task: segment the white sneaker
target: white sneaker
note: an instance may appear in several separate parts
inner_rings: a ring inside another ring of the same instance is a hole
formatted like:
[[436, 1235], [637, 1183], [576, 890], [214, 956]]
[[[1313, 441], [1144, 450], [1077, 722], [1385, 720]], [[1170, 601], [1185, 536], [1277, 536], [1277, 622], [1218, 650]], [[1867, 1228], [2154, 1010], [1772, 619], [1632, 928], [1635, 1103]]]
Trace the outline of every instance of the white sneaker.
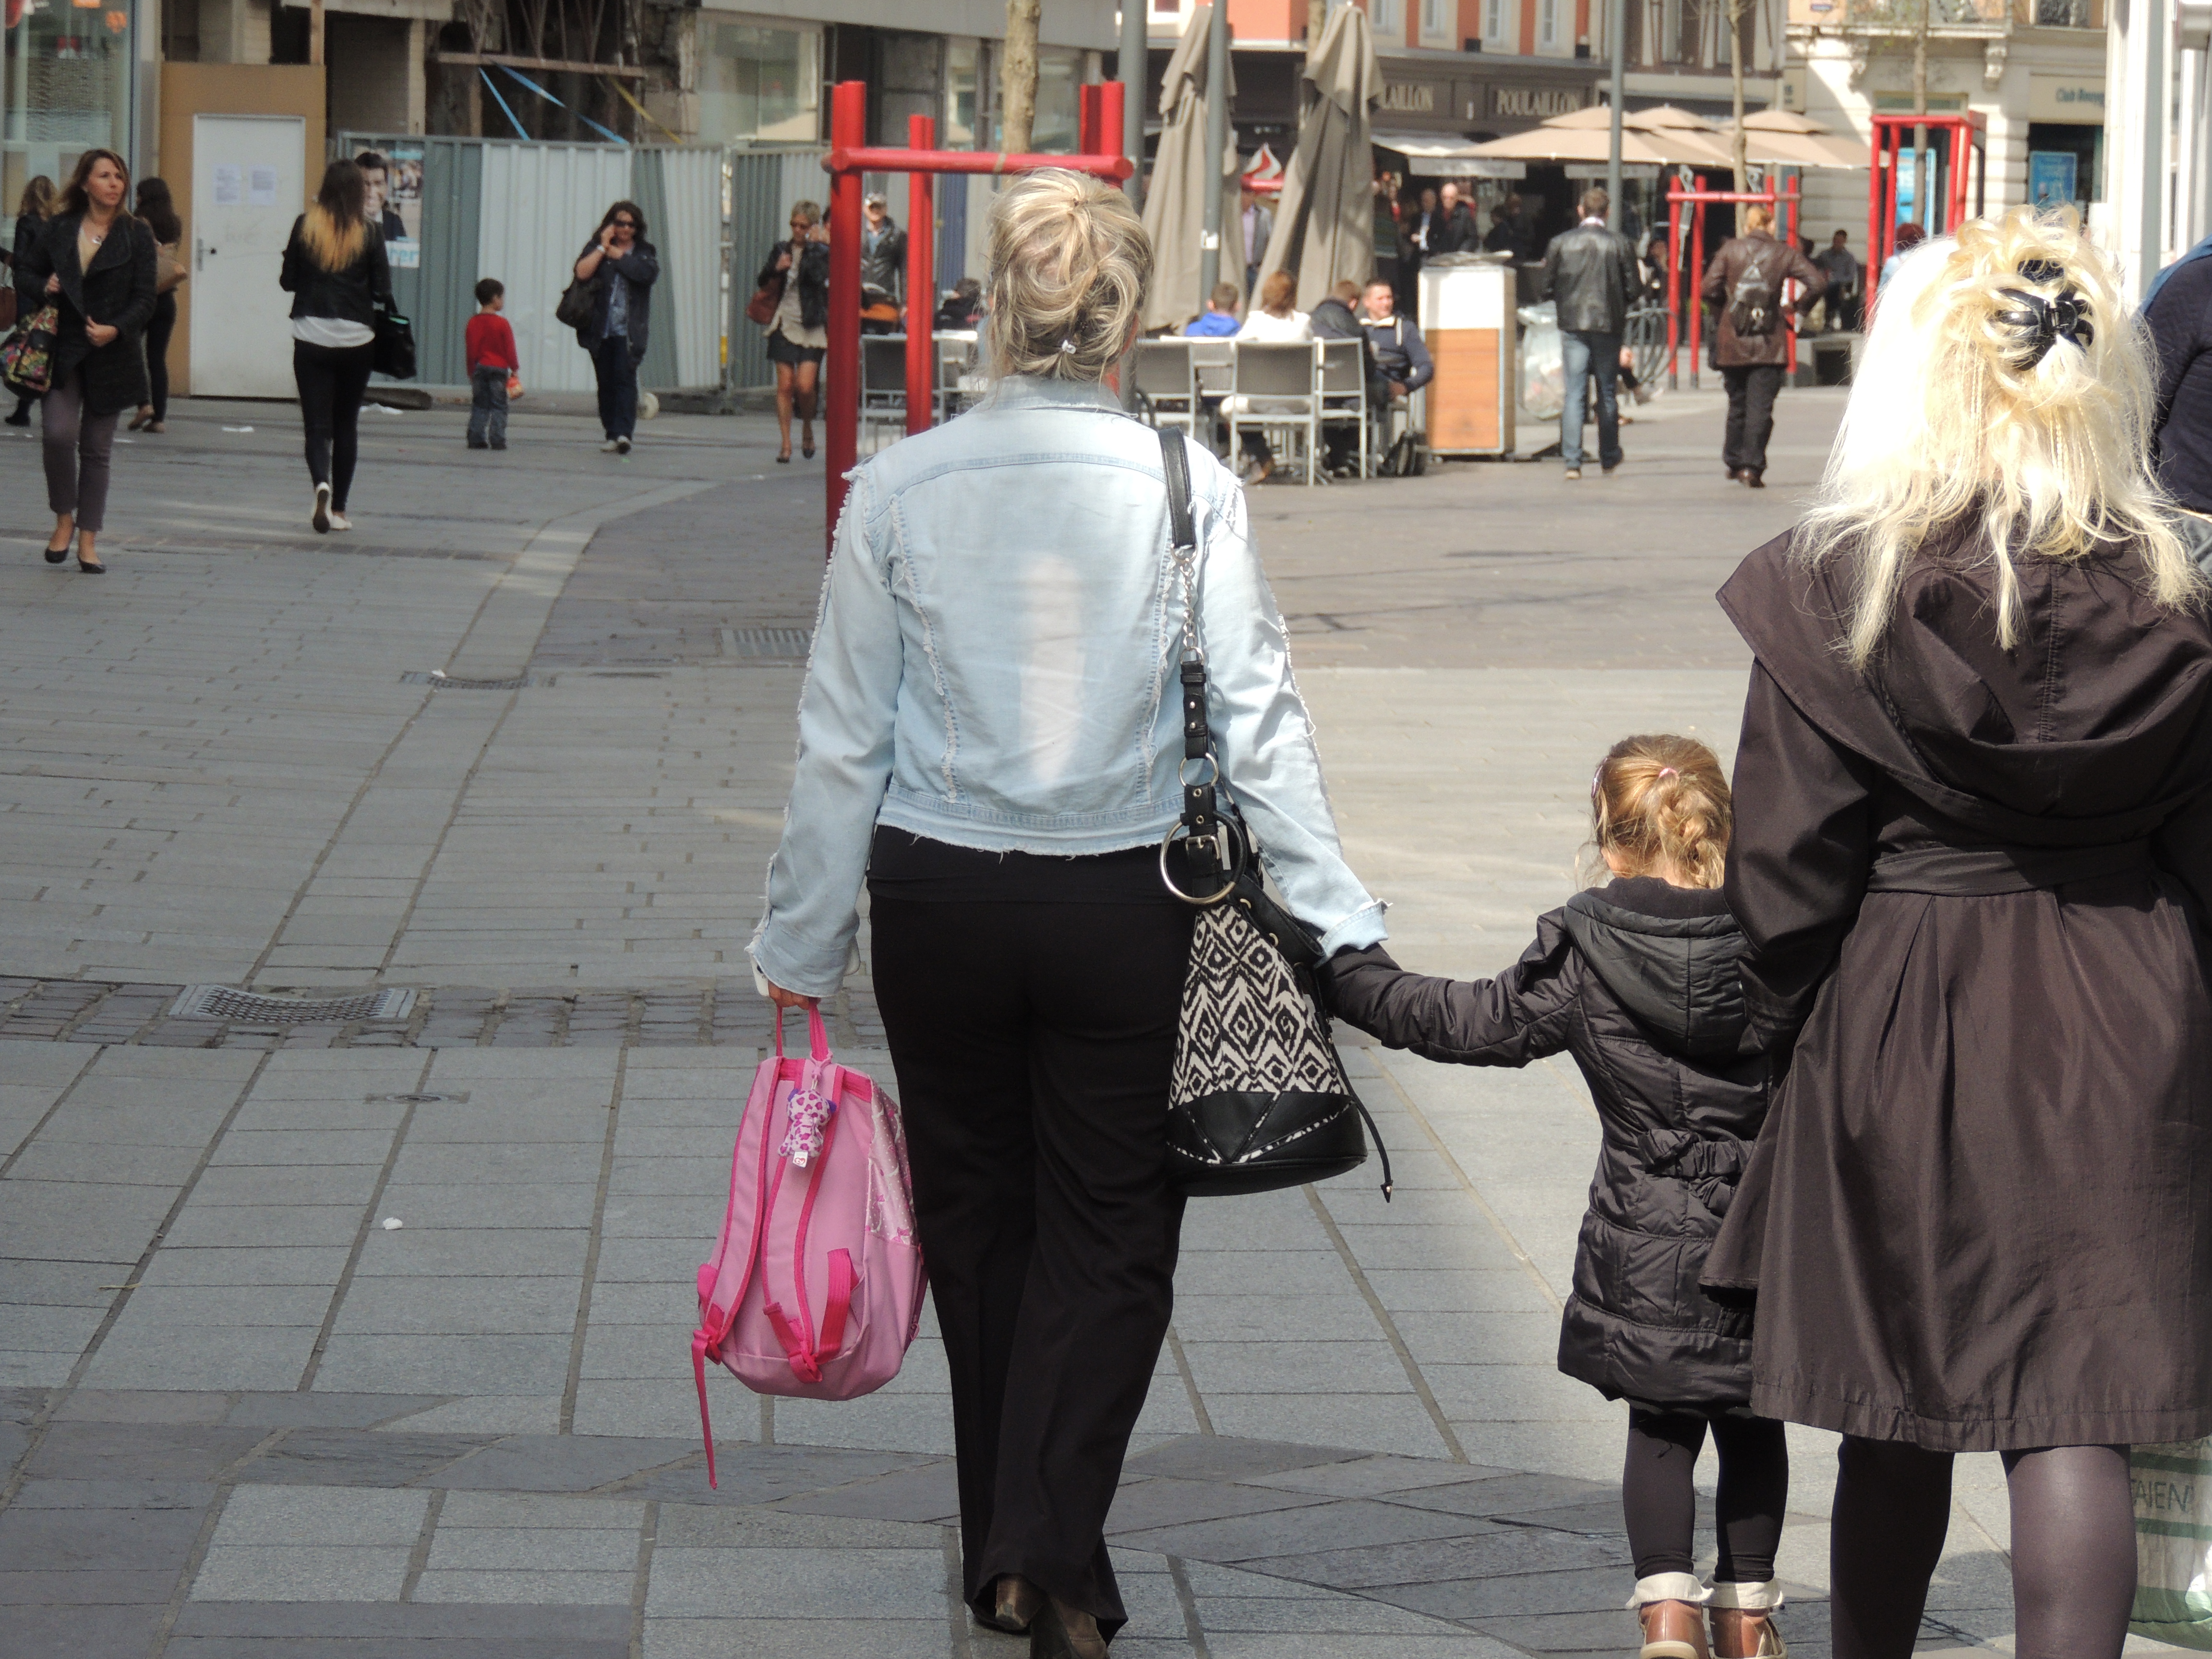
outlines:
[[311, 526], [319, 533], [328, 533], [331, 526], [331, 489], [328, 483], [315, 486], [313, 507], [311, 515]]
[[627, 437], [621, 437], [615, 440], [613, 447], [617, 454], [626, 455], [630, 452], [632, 447], [630, 439]]
[[332, 512], [330, 515], [330, 529], [335, 532], [349, 532], [353, 527], [349, 519], [342, 514]]
[[620, 453], [623, 447], [621, 441], [610, 439], [601, 445], [601, 453]]

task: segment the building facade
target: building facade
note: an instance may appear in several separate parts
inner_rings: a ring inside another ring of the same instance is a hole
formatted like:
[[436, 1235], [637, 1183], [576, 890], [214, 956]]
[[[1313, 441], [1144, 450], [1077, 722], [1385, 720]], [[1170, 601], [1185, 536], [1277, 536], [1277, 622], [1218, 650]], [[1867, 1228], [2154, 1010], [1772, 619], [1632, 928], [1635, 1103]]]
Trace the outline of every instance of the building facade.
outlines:
[[[1986, 118], [1986, 185], [1979, 199], [1990, 211], [2031, 200], [2074, 202], [2100, 232], [2107, 226], [2105, 155], [2106, 33], [2103, 0], [1930, 0], [1926, 9], [1928, 109], [1941, 112], [1979, 112]], [[1923, 18], [1922, 0], [1790, 0], [1790, 67], [1785, 106], [1850, 135], [1870, 140], [1872, 114], [1912, 112], [1914, 49]], [[1805, 179], [1807, 228], [1822, 239], [1835, 228], [1849, 228], [1854, 246], [1863, 244], [1869, 220], [1869, 171], [1810, 173]], [[1909, 165], [1900, 172], [1899, 218], [1923, 219]], [[1931, 228], [1940, 230], [1948, 161], [1942, 161], [1930, 196]]]

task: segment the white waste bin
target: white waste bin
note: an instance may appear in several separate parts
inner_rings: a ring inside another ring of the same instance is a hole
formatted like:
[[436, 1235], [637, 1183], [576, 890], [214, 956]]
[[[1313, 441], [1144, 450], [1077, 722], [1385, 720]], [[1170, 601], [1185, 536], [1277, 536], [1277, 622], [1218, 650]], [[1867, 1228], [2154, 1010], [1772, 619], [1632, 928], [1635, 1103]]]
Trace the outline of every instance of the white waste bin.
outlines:
[[1510, 455], [1516, 443], [1516, 271], [1506, 255], [1462, 253], [1439, 256], [1423, 264], [1419, 275], [1418, 323], [1436, 365], [1436, 375], [1426, 390], [1428, 448], [1438, 456]]

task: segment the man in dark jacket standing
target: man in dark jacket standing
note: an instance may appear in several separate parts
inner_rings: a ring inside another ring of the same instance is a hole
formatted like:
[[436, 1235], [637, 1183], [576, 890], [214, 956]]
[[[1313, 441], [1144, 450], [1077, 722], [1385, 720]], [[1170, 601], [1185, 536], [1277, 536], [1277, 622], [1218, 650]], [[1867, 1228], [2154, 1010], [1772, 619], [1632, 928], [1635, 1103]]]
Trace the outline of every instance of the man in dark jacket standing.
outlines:
[[863, 285], [877, 288], [896, 301], [902, 299], [907, 244], [906, 235], [889, 213], [887, 200], [882, 194], [872, 194], [866, 199], [863, 232], [862, 276]]
[[1581, 197], [1581, 222], [1552, 240], [1542, 263], [1542, 289], [1555, 303], [1562, 340], [1565, 396], [1561, 416], [1561, 449], [1568, 482], [1581, 479], [1588, 381], [1594, 373], [1597, 381], [1599, 458], [1603, 472], [1609, 477], [1623, 459], [1619, 441], [1618, 381], [1620, 352], [1630, 301], [1640, 285], [1633, 246], [1605, 225], [1609, 198], [1602, 188], [1592, 188]]
[[1729, 407], [1724, 442], [1724, 461], [1729, 479], [1762, 489], [1774, 404], [1788, 357], [1788, 320], [1783, 285], [1792, 279], [1804, 285], [1799, 301], [1808, 303], [1824, 293], [1827, 278], [1796, 249], [1771, 235], [1771, 210], [1754, 204], [1744, 211], [1744, 234], [1728, 241], [1714, 255], [1702, 283], [1702, 299], [1719, 312], [1713, 356], [1728, 390]]
[[2212, 258], [2193, 258], [2171, 267], [2154, 289], [2144, 312], [2158, 355], [2159, 375], [2154, 421], [2154, 459], [2160, 480], [2178, 504], [2193, 514], [2212, 515]]

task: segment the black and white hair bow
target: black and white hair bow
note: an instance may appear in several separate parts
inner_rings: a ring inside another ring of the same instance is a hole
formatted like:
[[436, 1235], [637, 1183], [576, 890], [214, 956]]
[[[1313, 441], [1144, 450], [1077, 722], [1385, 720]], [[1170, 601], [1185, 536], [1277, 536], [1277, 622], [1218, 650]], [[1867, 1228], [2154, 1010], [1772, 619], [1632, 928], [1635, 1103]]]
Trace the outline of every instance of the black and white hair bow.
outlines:
[[[2031, 368], [2040, 362], [2057, 340], [2063, 337], [2086, 350], [2095, 337], [2087, 301], [2080, 289], [2070, 285], [2054, 299], [2017, 289], [2001, 290], [2004, 298], [2015, 303], [2013, 308], [1996, 313], [1997, 319], [2020, 331], [2022, 368]], [[2057, 282], [2063, 275], [2063, 268], [2051, 260], [2031, 259], [2019, 266], [2019, 274], [2032, 283]]]

